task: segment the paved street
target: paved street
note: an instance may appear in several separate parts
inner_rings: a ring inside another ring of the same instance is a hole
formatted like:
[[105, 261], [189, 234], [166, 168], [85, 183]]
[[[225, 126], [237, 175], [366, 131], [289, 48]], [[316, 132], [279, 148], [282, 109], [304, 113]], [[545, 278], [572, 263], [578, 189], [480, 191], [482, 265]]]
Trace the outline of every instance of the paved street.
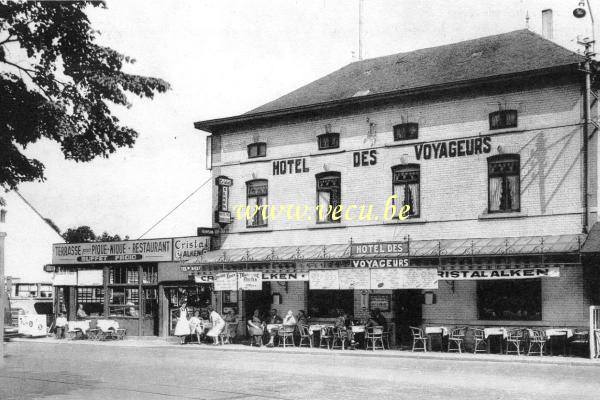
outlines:
[[420, 358], [374, 357], [361, 352], [316, 351], [312, 354], [283, 352], [278, 349], [262, 349], [258, 351], [235, 351], [192, 345], [183, 346], [163, 345], [141, 347], [137, 346], [100, 345], [73, 343], [43, 343], [30, 341], [8, 343], [8, 355], [0, 372], [0, 400], [29, 399], [202, 399], [348, 399], [352, 398], [395, 399], [572, 399], [597, 399], [600, 391], [600, 366], [549, 365], [533, 363], [482, 362], [466, 358], [462, 361]]

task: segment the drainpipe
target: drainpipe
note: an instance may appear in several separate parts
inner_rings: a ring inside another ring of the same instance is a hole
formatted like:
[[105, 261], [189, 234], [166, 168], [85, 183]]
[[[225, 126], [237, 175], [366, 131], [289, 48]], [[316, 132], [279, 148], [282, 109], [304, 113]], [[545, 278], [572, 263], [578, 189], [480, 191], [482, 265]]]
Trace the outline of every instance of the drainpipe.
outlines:
[[584, 194], [584, 206], [583, 233], [586, 234], [589, 232], [589, 176], [588, 155], [589, 151], [588, 146], [590, 116], [590, 99], [591, 81], [590, 58], [588, 55], [588, 49], [589, 43], [586, 46], [586, 59], [583, 65], [583, 71], [585, 75], [585, 84], [583, 101], [584, 103], [584, 114], [583, 137], [583, 172]]

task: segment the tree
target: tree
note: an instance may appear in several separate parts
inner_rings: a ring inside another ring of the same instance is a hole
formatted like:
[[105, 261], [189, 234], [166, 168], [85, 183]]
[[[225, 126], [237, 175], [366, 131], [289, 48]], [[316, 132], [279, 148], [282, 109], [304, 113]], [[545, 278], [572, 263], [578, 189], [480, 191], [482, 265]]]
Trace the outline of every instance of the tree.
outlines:
[[114, 235], [110, 235], [105, 231], [98, 237], [89, 226], [80, 226], [76, 228], [68, 228], [62, 235], [62, 236], [66, 243], [72, 243], [95, 242], [107, 242], [114, 241], [129, 240], [129, 236], [125, 236], [123, 240], [118, 234]]
[[98, 32], [93, 29], [85, 12], [88, 7], [106, 7], [102, 1], [76, 2], [17, 2], [0, 0], [0, 185], [6, 188], [15, 188], [20, 182], [44, 180], [44, 165], [39, 160], [27, 157], [23, 152], [27, 145], [46, 138], [59, 143], [66, 159], [87, 162], [99, 156], [107, 157], [121, 147], [132, 147], [138, 135], [133, 129], [121, 125], [109, 108], [109, 103], [130, 107], [126, 92], [142, 97], [153, 98], [155, 94], [167, 91], [170, 84], [160, 79], [124, 73], [123, 66], [136, 61], [112, 49], [96, 43]]

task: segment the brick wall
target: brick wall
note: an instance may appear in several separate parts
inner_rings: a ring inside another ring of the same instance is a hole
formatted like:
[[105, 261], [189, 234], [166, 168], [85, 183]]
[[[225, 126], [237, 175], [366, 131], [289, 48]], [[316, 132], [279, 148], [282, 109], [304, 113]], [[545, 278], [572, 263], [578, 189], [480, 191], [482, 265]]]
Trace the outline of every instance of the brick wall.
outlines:
[[584, 293], [582, 273], [583, 273], [581, 266], [560, 266], [560, 278], [548, 278], [542, 279], [542, 321], [483, 321], [478, 319], [477, 304], [476, 281], [455, 281], [453, 290], [450, 281], [441, 281], [436, 292], [436, 304], [428, 305], [423, 305], [423, 320], [425, 324], [457, 325], [466, 324], [486, 326], [487, 325], [547, 326], [558, 327], [564, 326], [573, 327], [584, 327], [589, 323], [588, 319], [587, 310], [590, 304]]

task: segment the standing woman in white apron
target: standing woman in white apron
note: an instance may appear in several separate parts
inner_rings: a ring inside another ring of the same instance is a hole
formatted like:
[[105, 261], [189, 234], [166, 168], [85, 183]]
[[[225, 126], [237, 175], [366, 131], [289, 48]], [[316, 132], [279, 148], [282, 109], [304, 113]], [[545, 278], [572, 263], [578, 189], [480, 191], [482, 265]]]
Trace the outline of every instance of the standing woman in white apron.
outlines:
[[212, 306], [208, 306], [208, 310], [210, 313], [210, 320], [213, 327], [208, 331], [207, 336], [213, 337], [213, 345], [218, 345], [218, 337], [225, 327], [225, 322], [220, 315], [216, 312]]
[[180, 312], [178, 320], [175, 329], [174, 335], [179, 336], [181, 340], [181, 344], [183, 345], [187, 336], [191, 334], [190, 326], [189, 322], [187, 318], [187, 313], [186, 304], [187, 303], [183, 302], [180, 308]]

